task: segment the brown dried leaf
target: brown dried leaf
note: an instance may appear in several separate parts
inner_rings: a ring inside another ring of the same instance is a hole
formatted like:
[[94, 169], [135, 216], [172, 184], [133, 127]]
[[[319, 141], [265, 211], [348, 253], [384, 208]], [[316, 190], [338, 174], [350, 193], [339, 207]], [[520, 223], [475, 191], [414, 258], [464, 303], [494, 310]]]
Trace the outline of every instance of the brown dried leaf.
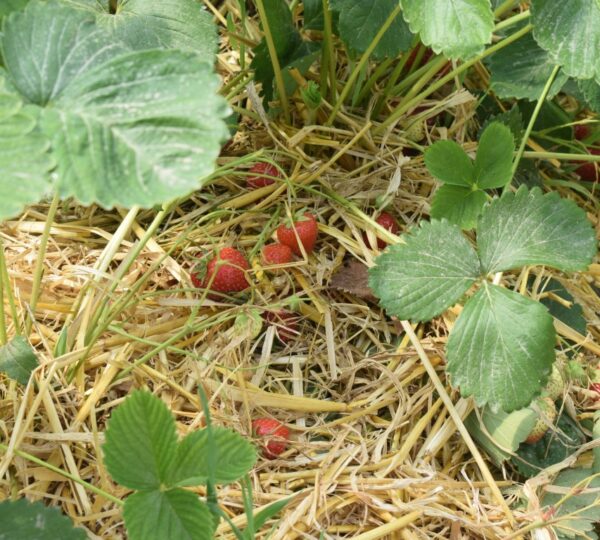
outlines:
[[344, 265], [341, 269], [336, 272], [333, 276], [330, 283], [330, 288], [344, 291], [351, 294], [369, 301], [377, 302], [377, 299], [368, 284], [368, 267], [360, 262], [353, 260]]

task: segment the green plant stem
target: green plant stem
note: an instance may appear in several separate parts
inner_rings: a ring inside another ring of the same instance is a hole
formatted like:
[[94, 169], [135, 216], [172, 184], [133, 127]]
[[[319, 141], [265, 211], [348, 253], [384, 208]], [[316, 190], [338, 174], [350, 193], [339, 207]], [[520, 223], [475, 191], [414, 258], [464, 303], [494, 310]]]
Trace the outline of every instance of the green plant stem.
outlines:
[[505, 190], [509, 188], [511, 184], [526, 146], [536, 121], [556, 76], [561, 66], [556, 65], [547, 81], [545, 86], [533, 112], [521, 141], [520, 146], [513, 161], [511, 172], [511, 180], [504, 188]]
[[516, 6], [516, 4], [518, 0], [506, 0], [495, 10], [494, 15], [497, 18], [504, 14], [506, 12], [512, 9], [515, 4]]
[[31, 296], [30, 301], [30, 316], [27, 320], [24, 334], [28, 335], [31, 330], [35, 317], [35, 312], [40, 292], [46, 252], [51, 229], [58, 207], [60, 200], [59, 194], [55, 194], [53, 198], [49, 209], [41, 239], [34, 272]]
[[328, 70], [329, 84], [329, 99], [330, 103], [334, 103], [337, 97], [336, 76], [336, 60], [333, 42], [332, 19], [329, 7], [329, 0], [322, 0], [324, 19], [324, 55], [326, 55], [326, 61]]
[[[3, 285], [3, 289], [6, 294], [10, 309], [16, 336], [20, 335], [20, 331], [18, 322], [19, 320], [13, 293], [8, 272], [4, 250], [4, 245], [2, 240], [0, 237], [0, 279]], [[4, 311], [4, 303], [2, 297], [2, 308]]]
[[485, 50], [483, 53], [459, 66], [430, 86], [412, 99], [403, 103], [380, 125], [374, 131], [375, 134], [380, 134], [393, 124], [409, 110], [420, 103], [424, 99], [432, 94], [459, 75], [486, 57], [491, 55], [519, 39], [531, 31], [533, 26], [529, 24], [512, 35]]
[[266, 11], [264, 5], [263, 0], [256, 0], [255, 3], [263, 26], [263, 30], [267, 44], [274, 72], [276, 84], [278, 91], [284, 116], [286, 123], [290, 124], [290, 112], [288, 100], [280, 64], [277, 54], [277, 52], [271, 31]]
[[218, 504], [215, 473], [218, 450], [216, 444], [212, 428], [212, 424], [208, 399], [201, 385], [198, 385], [198, 392], [205, 418], [206, 424], [206, 430], [208, 441], [207, 447], [208, 452], [207, 459], [208, 470], [207, 487], [207, 504], [213, 516], [220, 517], [220, 513]]
[[552, 152], [536, 151], [524, 151], [522, 155], [523, 158], [540, 159], [554, 159], [566, 161], [598, 162], [600, 162], [600, 155], [584, 154], [579, 153], [577, 154]]
[[244, 507], [247, 519], [246, 533], [250, 538], [254, 538], [255, 532], [253, 505], [252, 484], [250, 479], [247, 474], [241, 481], [241, 485], [242, 489]]
[[357, 103], [361, 103], [367, 96], [376, 82], [395, 59], [391, 58], [387, 58], [376, 68], [374, 72], [371, 76], [363, 86], [356, 100]]
[[332, 111], [326, 123], [329, 127], [333, 122], [351, 90], [354, 83], [369, 59], [374, 50], [401, 10], [401, 6], [399, 5], [393, 10], [384, 23], [367, 49], [362, 55], [360, 60], [353, 70], [332, 110]]
[[[70, 473], [52, 465], [28, 453], [16, 449], [12, 452], [18, 456], [32, 462], [56, 473], [82, 486], [88, 490], [107, 499], [108, 500], [120, 506], [124, 505], [123, 501], [101, 489], [93, 485]], [[0, 450], [5, 452], [8, 450], [8, 446], [0, 443]]]
[[526, 10], [520, 14], [516, 15], [497, 24], [494, 30], [496, 32], [514, 25], [530, 17], [530, 11]]

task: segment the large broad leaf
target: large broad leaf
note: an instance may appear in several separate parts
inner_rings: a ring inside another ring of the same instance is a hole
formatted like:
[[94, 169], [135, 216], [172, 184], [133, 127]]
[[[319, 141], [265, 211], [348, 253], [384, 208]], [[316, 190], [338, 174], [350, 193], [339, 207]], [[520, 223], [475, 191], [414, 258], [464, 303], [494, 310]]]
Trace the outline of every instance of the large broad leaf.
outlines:
[[513, 154], [515, 149], [513, 136], [509, 128], [498, 122], [494, 122], [485, 129], [480, 139], [474, 166], [474, 180], [478, 187], [484, 189], [489, 189], [498, 188], [504, 186], [511, 181], [511, 175]]
[[158, 489], [164, 484], [168, 484], [169, 476], [172, 468], [177, 446], [177, 440], [174, 420], [167, 406], [157, 397], [145, 391], [135, 391], [113, 413], [106, 432], [106, 442], [103, 447], [106, 467], [113, 478], [119, 483], [129, 488], [139, 490]]
[[16, 336], [5, 345], [0, 348], [0, 372], [6, 373], [9, 377], [24, 385], [28, 383], [30, 377], [33, 370], [39, 365], [37, 357], [27, 339], [22, 336]]
[[465, 425], [478, 444], [484, 448], [498, 466], [510, 458], [512, 453], [516, 451], [521, 443], [528, 437], [538, 418], [538, 413], [529, 407], [509, 413], [500, 410], [495, 412], [486, 406], [480, 413], [480, 419], [475, 411], [466, 419]]
[[84, 530], [75, 528], [69, 519], [60, 513], [59, 509], [48, 507], [40, 502], [29, 503], [26, 499], [20, 499], [16, 501], [3, 501], [0, 505], [0, 540], [47, 540], [51, 539], [70, 540], [85, 540], [87, 536]]
[[580, 80], [578, 84], [581, 91], [586, 101], [590, 108], [594, 110], [595, 112], [600, 113], [600, 85], [597, 81], [593, 79], [587, 80]]
[[600, 57], [597, 52], [600, 48], [600, 7], [596, 0], [570, 0], [566, 2], [562, 0], [532, 0], [531, 6], [534, 29], [534, 36], [539, 45], [550, 53], [553, 62], [562, 66], [566, 74], [573, 77], [587, 79], [594, 77], [600, 78]]
[[125, 46], [112, 40], [109, 34], [96, 27], [94, 15], [78, 10], [74, 10], [56, 2], [43, 3], [39, 2], [31, 2], [24, 11], [11, 14], [4, 23], [1, 44], [5, 67], [14, 86], [25, 99], [34, 104], [44, 106], [55, 99], [75, 77], [111, 59], [115, 56], [128, 50]]
[[96, 13], [99, 24], [108, 28], [116, 39], [127, 44], [133, 49], [138, 50], [156, 48], [172, 48], [195, 53], [209, 61], [213, 60], [217, 47], [217, 35], [215, 26], [212, 22], [212, 17], [198, 0], [134, 0], [120, 1], [116, 14], [109, 14], [109, 1], [87, 0], [62, 0], [74, 6]]
[[502, 409], [508, 412], [527, 406], [544, 386], [554, 360], [554, 342], [555, 334], [552, 318], [544, 306], [509, 290], [485, 282], [482, 287], [465, 305], [450, 335], [448, 343], [448, 370], [452, 377], [453, 385], [459, 387], [463, 396], [473, 395], [478, 405], [489, 404], [493, 412]]
[[62, 197], [73, 196], [85, 204], [97, 202], [106, 207], [139, 205], [148, 207], [160, 202], [184, 195], [201, 186], [201, 180], [211, 173], [222, 142], [228, 139], [227, 128], [222, 120], [228, 113], [224, 100], [216, 95], [218, 81], [210, 66], [193, 54], [174, 51], [150, 50], [123, 55], [87, 73], [72, 83], [55, 102], [55, 107], [44, 111], [43, 129], [51, 137], [58, 164], [58, 189]]
[[476, 253], [459, 229], [445, 221], [421, 222], [423, 223], [409, 234], [403, 237], [405, 243], [392, 246], [376, 260], [377, 265], [369, 270], [369, 285], [380, 299], [381, 304], [389, 314], [404, 319], [419, 321], [428, 320], [438, 315], [458, 301], [480, 275], [479, 263]]
[[[398, 4], [398, 0], [372, 0], [367, 2], [363, 0], [330, 0], [330, 6], [332, 10], [339, 12], [339, 20], [338, 27], [341, 38], [350, 50], [360, 54], [366, 51], [381, 28]], [[380, 59], [387, 57], [395, 57], [410, 48], [413, 41], [413, 36], [402, 16], [398, 14], [373, 51], [373, 57]]]
[[0, 18], [4, 17], [14, 11], [17, 11], [22, 9], [28, 4], [29, 0], [3, 0], [0, 4]]
[[[214, 481], [219, 484], [230, 483], [240, 479], [251, 470], [256, 461], [256, 450], [248, 441], [238, 434], [226, 428], [212, 427], [216, 451], [214, 475]], [[205, 484], [209, 476], [209, 465], [208, 430], [204, 429], [187, 435], [179, 444], [170, 484], [182, 487]]]
[[209, 540], [213, 538], [214, 525], [212, 516], [206, 505], [200, 501], [195, 493], [178, 489], [173, 490], [142, 492], [131, 495], [125, 500], [124, 517], [129, 540]]
[[547, 265], [566, 271], [585, 270], [592, 261], [597, 249], [597, 243], [593, 229], [584, 211], [572, 201], [563, 199], [555, 192], [544, 194], [537, 188], [530, 191], [523, 185], [516, 193], [506, 192], [484, 209], [478, 224], [478, 250], [483, 270], [490, 273], [508, 270], [527, 265]]
[[592, 478], [594, 473], [591, 469], [579, 468], [563, 470], [550, 485], [546, 486], [546, 492], [541, 501], [542, 505], [555, 508], [554, 518], [560, 520], [552, 525], [560, 540], [573, 539], [587, 540], [598, 537], [594, 532], [594, 525], [598, 520], [600, 504], [600, 477]]
[[424, 160], [428, 170], [436, 179], [447, 184], [458, 186], [469, 187], [473, 185], [474, 167], [473, 162], [462, 148], [462, 147], [453, 141], [444, 140], [446, 141], [439, 141], [428, 147], [424, 154]]
[[451, 223], [455, 224], [466, 230], [471, 229], [477, 224], [477, 219], [480, 214], [487, 199], [487, 197], [484, 191], [461, 186], [449, 185], [443, 185], [436, 192], [431, 205], [431, 217], [435, 219], [446, 219]]
[[0, 221], [18, 215], [26, 205], [36, 202], [46, 194], [51, 188], [49, 172], [53, 166], [53, 160], [49, 152], [50, 142], [45, 136], [37, 131], [37, 111], [24, 107], [19, 97], [4, 90], [4, 79], [0, 77]]
[[484, 45], [491, 42], [494, 19], [489, 0], [401, 0], [404, 17], [413, 33], [419, 33], [423, 43], [429, 46], [437, 53], [443, 52], [447, 57], [465, 59], [477, 55], [484, 49]]
[[[487, 62], [491, 73], [490, 86], [497, 96], [503, 99], [513, 98], [533, 100], [538, 100], [553, 71], [555, 65], [548, 52], [538, 46], [531, 34], [528, 34], [492, 55]], [[569, 78], [561, 69], [551, 86], [547, 98], [551, 99], [559, 92]]]

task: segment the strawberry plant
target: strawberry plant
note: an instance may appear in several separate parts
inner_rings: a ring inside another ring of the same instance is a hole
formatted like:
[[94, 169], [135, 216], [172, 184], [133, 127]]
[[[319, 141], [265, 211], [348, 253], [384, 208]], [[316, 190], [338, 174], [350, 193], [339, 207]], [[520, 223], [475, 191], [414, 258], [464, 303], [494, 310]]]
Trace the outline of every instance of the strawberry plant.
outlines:
[[457, 226], [443, 220], [423, 222], [404, 237], [405, 243], [393, 246], [377, 259], [375, 267], [370, 270], [370, 284], [382, 305], [389, 313], [403, 319], [426, 321], [440, 314], [460, 300], [468, 290], [477, 285], [476, 293], [468, 299], [452, 330], [447, 345], [448, 369], [453, 384], [466, 396], [473, 395], [478, 405], [489, 404], [493, 409], [514, 410], [528, 405], [541, 390], [550, 373], [554, 358], [555, 333], [552, 318], [544, 306], [520, 294], [490, 282], [487, 278], [497, 273], [516, 269], [526, 265], [546, 265], [565, 271], [585, 270], [595, 254], [597, 246], [594, 232], [583, 211], [571, 201], [561, 199], [556, 193], [544, 194], [538, 189], [529, 190], [522, 186], [516, 193], [507, 192], [484, 207], [477, 224], [477, 252]]

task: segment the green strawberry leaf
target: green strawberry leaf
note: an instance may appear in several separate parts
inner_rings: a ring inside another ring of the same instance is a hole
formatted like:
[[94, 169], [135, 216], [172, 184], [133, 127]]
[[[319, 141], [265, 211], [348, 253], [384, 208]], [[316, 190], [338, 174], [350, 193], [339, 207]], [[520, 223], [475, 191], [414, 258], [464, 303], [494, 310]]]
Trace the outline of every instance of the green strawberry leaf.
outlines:
[[[541, 298], [541, 303], [547, 307], [551, 315], [564, 323], [582, 335], [586, 334], [587, 325], [582, 306], [575, 302], [574, 299], [560, 282], [552, 278], [543, 288], [543, 292], [552, 294], [568, 302], [572, 303], [571, 307], [567, 307], [562, 303], [550, 297]], [[531, 281], [534, 281], [533, 275]]]
[[3, 0], [0, 4], [0, 19], [14, 11], [18, 11], [24, 9], [27, 4], [28, 4], [29, 0]]
[[26, 338], [22, 336], [16, 336], [5, 345], [0, 347], [0, 372], [5, 373], [10, 378], [24, 385], [28, 383], [32, 372], [39, 364], [36, 354]]
[[[366, 51], [382, 26], [398, 4], [398, 0], [372, 0], [368, 2], [361, 0], [330, 0], [330, 9], [339, 13], [338, 31], [347, 48], [356, 53], [361, 54]], [[372, 56], [376, 59], [393, 58], [410, 49], [414, 38], [407, 25], [399, 13], [373, 51]]]
[[3, 174], [0, 183], [0, 221], [18, 215], [26, 205], [36, 202], [51, 190], [51, 182], [49, 173], [54, 163], [50, 153], [50, 141], [37, 130], [38, 117], [35, 110], [30, 107], [24, 107], [21, 99], [17, 95], [4, 91], [5, 81], [0, 75], [0, 169]]
[[87, 536], [84, 530], [75, 528], [70, 520], [56, 508], [48, 507], [39, 501], [30, 503], [25, 499], [21, 499], [14, 501], [4, 501], [0, 503], [0, 540], [47, 540], [51, 539], [70, 540], [85, 540]]
[[499, 122], [492, 122], [485, 130], [480, 139], [474, 166], [474, 180], [476, 185], [483, 189], [490, 189], [502, 187], [509, 183], [512, 177], [512, 164], [514, 149], [515, 151], [514, 139], [510, 129]]
[[445, 140], [434, 143], [428, 147], [424, 154], [424, 159], [426, 166], [429, 171], [435, 178], [444, 183], [457, 186], [469, 187], [473, 185], [474, 181], [474, 164], [462, 147], [453, 141]]
[[483, 447], [497, 465], [500, 466], [511, 457], [511, 452], [516, 452], [520, 445], [529, 435], [537, 420], [538, 414], [533, 409], [528, 407], [509, 413], [500, 410], [495, 412], [488, 407], [484, 407], [480, 412], [481, 421], [475, 411], [465, 420], [465, 425], [478, 444]]
[[532, 21], [534, 28], [534, 38], [541, 47], [550, 53], [551, 61], [562, 66], [565, 73], [569, 76], [583, 79], [600, 78], [600, 57], [597, 53], [600, 48], [600, 7], [596, 0], [570, 0], [566, 2], [558, 0], [531, 0]]
[[177, 448], [177, 439], [174, 419], [166, 405], [157, 397], [146, 391], [135, 391], [113, 412], [106, 431], [106, 442], [103, 447], [106, 467], [115, 481], [131, 489], [142, 490], [160, 489], [164, 485], [168, 485]]
[[309, 30], [323, 30], [324, 24], [323, 4], [322, 0], [303, 0], [303, 5], [304, 9], [303, 13], [304, 29]]
[[124, 509], [124, 518], [129, 540], [164, 540], [168, 539], [187, 540], [213, 540], [214, 522], [212, 516], [207, 506], [198, 497], [195, 493], [179, 489], [174, 490], [139, 492], [131, 495], [126, 499]]
[[447, 369], [452, 378], [452, 384], [460, 389], [463, 396], [474, 396], [476, 403], [481, 406], [488, 403], [492, 411], [502, 410], [509, 412], [525, 407], [542, 389], [550, 372], [555, 357], [554, 352], [555, 333], [552, 318], [544, 306], [512, 291], [485, 282], [478, 292], [467, 301], [450, 335], [447, 348], [448, 364]]
[[405, 243], [391, 246], [388, 250], [376, 259], [376, 267], [369, 269], [369, 285], [380, 300], [381, 304], [389, 314], [404, 320], [409, 319], [417, 321], [429, 320], [441, 313], [458, 301], [480, 275], [479, 263], [475, 251], [461, 232], [459, 228], [444, 221], [423, 222], [408, 234], [403, 236]]
[[483, 51], [485, 45], [491, 42], [494, 19], [489, 0], [401, 0], [404, 18], [408, 23], [412, 32], [420, 35], [422, 42], [433, 49], [438, 54], [443, 52], [446, 56], [455, 59], [465, 59], [475, 56]]
[[109, 13], [109, 2], [94, 0], [61, 0], [73, 6], [93, 12], [96, 16], [98, 23], [111, 33], [115, 40], [125, 43], [134, 50], [139, 50], [159, 48], [176, 49], [196, 54], [212, 63], [218, 45], [216, 28], [212, 21], [212, 17], [198, 0], [129, 0], [119, 2], [116, 14]]
[[[249, 472], [256, 462], [256, 451], [252, 444], [235, 432], [221, 427], [212, 427], [216, 452], [214, 468], [214, 481], [218, 484], [227, 484], [237, 481]], [[208, 445], [208, 434], [207, 429], [193, 432], [186, 436], [178, 445], [173, 471], [171, 475], [170, 484], [178, 487], [193, 486], [206, 483], [209, 476]]]
[[484, 121], [479, 134], [479, 138], [490, 124], [494, 122], [498, 122], [508, 127], [510, 130], [513, 136], [515, 144], [520, 143], [524, 134], [523, 117], [516, 103], [510, 110], [487, 117]]
[[598, 506], [600, 502], [600, 477], [593, 478], [593, 470], [583, 468], [567, 469], [560, 472], [551, 485], [546, 486], [541, 505], [556, 508], [553, 519], [562, 518], [552, 525], [560, 540], [574, 539], [587, 540], [597, 537], [594, 532], [594, 525], [598, 519]]
[[[491, 74], [490, 85], [495, 94], [502, 99], [514, 98], [534, 101], [538, 100], [555, 66], [548, 52], [539, 47], [531, 34], [526, 34], [525, 36], [490, 56], [487, 62]], [[561, 89], [568, 80], [568, 77], [561, 69], [550, 88], [547, 98], [552, 99]]]
[[483, 270], [488, 273], [504, 271], [528, 265], [547, 265], [565, 271], [585, 270], [592, 260], [597, 250], [597, 243], [593, 229], [584, 211], [572, 201], [563, 199], [555, 191], [544, 195], [537, 187], [530, 191], [523, 185], [516, 193], [506, 192], [484, 209], [478, 223], [478, 250]]
[[600, 113], [600, 85], [597, 81], [593, 79], [583, 80], [578, 81], [579, 88], [583, 95], [589, 107], [595, 112]]
[[477, 219], [481, 212], [487, 199], [485, 192], [481, 190], [473, 190], [472, 188], [452, 185], [443, 185], [436, 192], [432, 202], [430, 216], [435, 219], [447, 219], [449, 222], [457, 225], [463, 229], [468, 230], [474, 228], [477, 223]]

